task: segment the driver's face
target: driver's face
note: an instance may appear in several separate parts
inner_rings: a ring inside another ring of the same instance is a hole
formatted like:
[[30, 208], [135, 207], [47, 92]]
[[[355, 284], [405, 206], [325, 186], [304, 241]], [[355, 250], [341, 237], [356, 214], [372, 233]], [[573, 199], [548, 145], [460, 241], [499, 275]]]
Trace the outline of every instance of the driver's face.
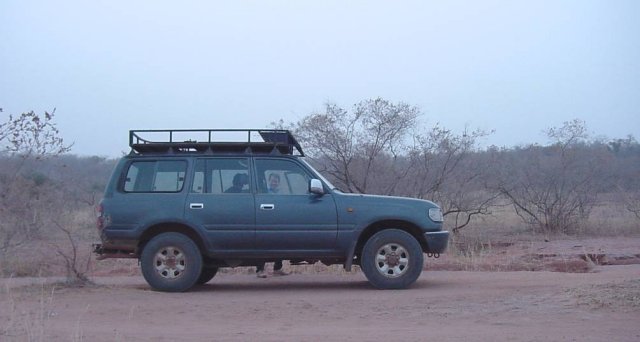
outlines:
[[273, 176], [272, 175], [269, 179], [269, 185], [271, 189], [277, 189], [279, 186], [279, 182], [280, 182], [278, 178]]

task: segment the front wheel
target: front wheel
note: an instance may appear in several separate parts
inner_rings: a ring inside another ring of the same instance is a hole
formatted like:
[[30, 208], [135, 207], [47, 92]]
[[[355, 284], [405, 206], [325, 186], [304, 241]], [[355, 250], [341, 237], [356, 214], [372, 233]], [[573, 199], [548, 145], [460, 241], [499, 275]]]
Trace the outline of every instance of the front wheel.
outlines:
[[420, 275], [422, 271], [424, 259], [421, 247], [417, 240], [411, 235], [404, 231], [396, 229], [387, 229], [374, 234], [366, 243], [363, 249], [361, 257], [360, 265], [366, 277], [373, 286], [380, 289], [402, 289], [407, 287], [414, 283]]
[[144, 248], [141, 255], [140, 260], [143, 276], [150, 286], [157, 290], [169, 292], [183, 292], [195, 285], [201, 274], [202, 266], [202, 257], [196, 244], [188, 237], [179, 233], [170, 232], [160, 234], [153, 238]]

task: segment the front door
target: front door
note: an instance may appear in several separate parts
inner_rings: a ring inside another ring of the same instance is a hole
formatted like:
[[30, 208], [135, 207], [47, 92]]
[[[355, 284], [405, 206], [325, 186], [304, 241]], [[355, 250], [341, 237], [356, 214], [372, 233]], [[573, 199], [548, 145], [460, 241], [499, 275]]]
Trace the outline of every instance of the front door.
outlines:
[[307, 254], [335, 249], [337, 234], [337, 213], [335, 203], [331, 193], [320, 196], [308, 192], [308, 183], [311, 176], [302, 166], [293, 160], [285, 159], [269, 159], [255, 158], [256, 179], [258, 187], [255, 195], [256, 227], [256, 249], [267, 251], [287, 251], [292, 252], [303, 251]]

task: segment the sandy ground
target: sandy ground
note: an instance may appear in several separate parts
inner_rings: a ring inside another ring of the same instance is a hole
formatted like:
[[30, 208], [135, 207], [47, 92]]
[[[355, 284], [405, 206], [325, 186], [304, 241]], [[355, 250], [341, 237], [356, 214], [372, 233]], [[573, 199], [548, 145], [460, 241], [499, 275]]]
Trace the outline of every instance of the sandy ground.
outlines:
[[209, 283], [186, 293], [175, 294], [152, 291], [140, 276], [96, 277], [97, 287], [68, 288], [43, 284], [56, 279], [0, 279], [0, 341], [40, 340], [45, 341], [234, 341], [426, 341], [430, 340], [463, 341], [640, 341], [640, 265], [619, 265], [614, 266], [597, 266], [591, 273], [426, 271], [409, 290], [384, 291], [372, 289], [362, 273], [334, 274], [299, 274], [261, 279], [249, 274], [219, 274]]

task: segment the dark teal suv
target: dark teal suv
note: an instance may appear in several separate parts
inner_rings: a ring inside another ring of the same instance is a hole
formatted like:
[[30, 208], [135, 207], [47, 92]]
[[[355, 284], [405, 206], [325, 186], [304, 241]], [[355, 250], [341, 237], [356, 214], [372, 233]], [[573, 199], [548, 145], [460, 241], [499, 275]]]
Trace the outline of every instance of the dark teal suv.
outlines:
[[102, 243], [94, 246], [99, 258], [138, 258], [145, 279], [153, 288], [163, 291], [186, 291], [196, 284], [203, 284], [212, 279], [220, 267], [254, 266], [277, 260], [288, 260], [293, 264], [322, 262], [327, 265], [341, 264], [348, 270], [358, 264], [372, 285], [382, 289], [406, 288], [418, 278], [423, 268], [423, 253], [436, 257], [446, 249], [449, 233], [442, 230], [442, 212], [437, 205], [429, 201], [407, 198], [342, 193], [304, 161], [302, 148], [289, 131], [264, 129], [226, 130], [206, 130], [146, 130], [130, 131], [130, 154], [122, 158], [116, 166], [98, 210], [98, 226]]

